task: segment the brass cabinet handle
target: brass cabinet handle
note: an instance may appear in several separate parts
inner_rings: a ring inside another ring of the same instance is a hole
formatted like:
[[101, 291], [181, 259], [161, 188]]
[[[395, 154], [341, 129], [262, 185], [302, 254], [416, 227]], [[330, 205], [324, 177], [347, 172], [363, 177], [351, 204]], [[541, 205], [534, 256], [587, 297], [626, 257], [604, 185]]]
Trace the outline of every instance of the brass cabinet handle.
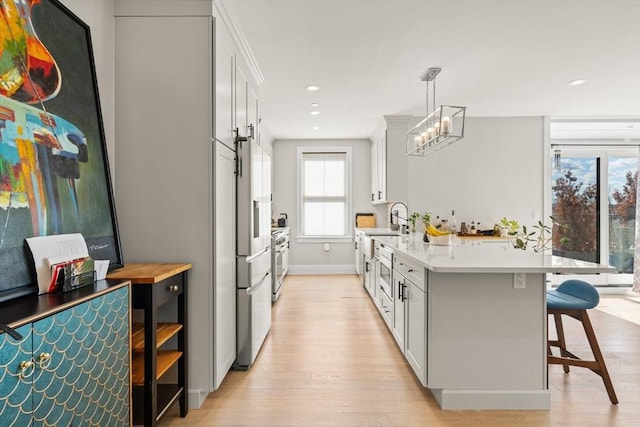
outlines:
[[38, 360], [39, 367], [43, 369], [46, 369], [49, 365], [51, 361], [51, 357], [50, 353], [49, 353], [44, 352], [39, 355]]
[[27, 360], [29, 361], [22, 361], [20, 364], [20, 372], [19, 374], [21, 379], [29, 378], [33, 373], [35, 368], [35, 363], [31, 360]]

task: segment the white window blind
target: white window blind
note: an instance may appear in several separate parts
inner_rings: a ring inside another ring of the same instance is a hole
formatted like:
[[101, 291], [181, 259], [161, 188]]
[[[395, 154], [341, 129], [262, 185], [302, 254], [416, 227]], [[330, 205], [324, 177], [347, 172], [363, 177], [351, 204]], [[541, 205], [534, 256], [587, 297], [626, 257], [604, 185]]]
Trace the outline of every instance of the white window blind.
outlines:
[[335, 148], [331, 151], [321, 151], [309, 149], [299, 152], [300, 190], [301, 237], [347, 237], [349, 233], [347, 227], [349, 215], [349, 170], [350, 154], [348, 150], [337, 150]]

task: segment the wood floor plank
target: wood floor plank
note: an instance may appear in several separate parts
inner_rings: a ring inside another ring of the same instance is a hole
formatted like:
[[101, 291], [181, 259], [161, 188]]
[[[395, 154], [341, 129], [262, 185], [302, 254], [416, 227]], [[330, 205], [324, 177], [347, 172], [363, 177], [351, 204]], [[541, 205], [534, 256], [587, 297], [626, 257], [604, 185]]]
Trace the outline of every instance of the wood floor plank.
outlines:
[[[254, 366], [245, 372], [230, 371], [219, 390], [210, 394], [200, 409], [190, 411], [186, 418], [180, 419], [176, 406], [161, 420], [160, 427], [249, 426], [518, 426], [617, 426], [640, 425], [640, 326], [599, 310], [592, 309], [589, 313], [620, 402], [616, 407], [610, 403], [600, 377], [586, 369], [572, 368], [570, 374], [564, 374], [561, 366], [550, 366], [551, 411], [442, 411], [428, 389], [423, 388], [415, 378], [374, 306], [355, 276], [349, 275], [317, 276], [291, 276], [286, 277], [282, 295], [272, 311], [273, 325]], [[570, 319], [564, 323], [568, 346], [586, 357], [589, 349], [580, 325]]]

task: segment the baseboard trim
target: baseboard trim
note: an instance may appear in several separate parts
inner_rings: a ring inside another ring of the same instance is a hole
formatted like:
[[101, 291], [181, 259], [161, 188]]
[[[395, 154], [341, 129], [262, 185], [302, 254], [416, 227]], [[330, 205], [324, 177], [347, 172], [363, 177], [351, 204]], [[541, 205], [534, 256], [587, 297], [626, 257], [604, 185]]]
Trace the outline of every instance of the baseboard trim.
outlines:
[[549, 390], [454, 390], [430, 389], [433, 395], [440, 405], [443, 410], [550, 410], [550, 395]]
[[356, 274], [355, 265], [349, 264], [339, 264], [337, 265], [290, 265], [288, 273], [297, 275], [328, 274]]
[[208, 394], [209, 393], [199, 389], [188, 389], [188, 403], [189, 409], [199, 409], [202, 405]]

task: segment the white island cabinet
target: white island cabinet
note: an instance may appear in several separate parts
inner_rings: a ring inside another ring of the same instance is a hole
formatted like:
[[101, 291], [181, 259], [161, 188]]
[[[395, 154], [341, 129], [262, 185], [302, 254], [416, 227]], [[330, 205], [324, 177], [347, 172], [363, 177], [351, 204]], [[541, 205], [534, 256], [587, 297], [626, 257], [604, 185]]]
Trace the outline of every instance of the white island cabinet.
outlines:
[[[550, 402], [547, 375], [546, 346], [547, 336], [546, 293], [546, 273], [583, 274], [612, 271], [612, 267], [514, 249], [508, 242], [480, 242], [469, 240], [457, 240], [453, 246], [437, 246], [424, 243], [421, 235], [375, 237], [377, 241], [393, 249], [397, 262], [394, 269], [395, 289], [404, 301], [404, 316], [394, 316], [398, 323], [392, 328], [404, 354], [423, 385], [429, 388], [443, 409], [460, 410], [508, 410], [512, 409], [535, 410], [549, 410]], [[423, 334], [422, 339], [416, 336], [416, 330]], [[403, 333], [404, 340], [399, 340], [398, 333]]]

